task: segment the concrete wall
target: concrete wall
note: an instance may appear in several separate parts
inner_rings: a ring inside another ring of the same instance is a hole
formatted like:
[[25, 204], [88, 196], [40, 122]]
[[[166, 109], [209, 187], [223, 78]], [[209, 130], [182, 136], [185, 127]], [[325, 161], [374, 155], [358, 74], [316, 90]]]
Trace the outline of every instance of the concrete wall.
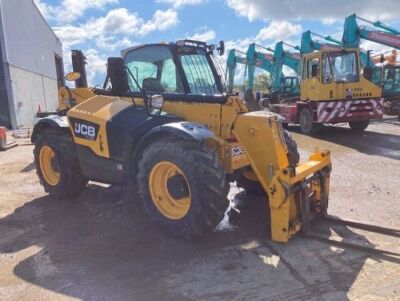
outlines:
[[12, 94], [12, 102], [15, 112], [15, 121], [12, 127], [29, 127], [33, 125], [35, 115], [40, 104], [42, 111], [55, 111], [57, 104], [57, 79], [55, 61], [55, 55], [62, 57], [62, 45], [49, 26], [32, 0], [0, 0], [2, 23], [6, 54], [6, 62], [8, 66], [11, 80]]
[[12, 85], [13, 95], [17, 119], [18, 127], [31, 127], [37, 111], [38, 111], [39, 105], [42, 111], [54, 111], [57, 107], [57, 94], [58, 90], [57, 85], [57, 81], [39, 74], [28, 71], [11, 65], [10, 68], [10, 74]]

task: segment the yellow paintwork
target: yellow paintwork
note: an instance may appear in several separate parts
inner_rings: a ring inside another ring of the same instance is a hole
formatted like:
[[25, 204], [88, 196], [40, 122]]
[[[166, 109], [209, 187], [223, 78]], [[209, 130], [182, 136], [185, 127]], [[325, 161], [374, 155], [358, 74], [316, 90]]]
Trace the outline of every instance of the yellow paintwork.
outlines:
[[75, 143], [89, 147], [96, 155], [108, 158], [109, 156], [109, 149], [107, 135], [106, 122], [118, 113], [133, 104], [119, 97], [95, 96], [75, 106], [68, 111], [67, 116], [70, 117], [86, 120], [95, 123], [99, 125], [99, 133], [96, 140], [92, 141], [80, 138], [75, 136], [71, 123], [70, 126]]
[[59, 103], [58, 107], [58, 111], [69, 109], [73, 106], [69, 103], [66, 103], [72, 100], [73, 100], [75, 104], [79, 104], [87, 100], [92, 97], [97, 96], [93, 92], [91, 88], [74, 88], [72, 89], [67, 87], [63, 87], [59, 89], [58, 94], [58, 99]]
[[47, 183], [48, 184], [52, 186], [56, 186], [59, 183], [60, 179], [60, 173], [53, 168], [53, 160], [55, 160], [55, 153], [51, 147], [46, 145], [40, 149], [39, 158], [39, 163], [42, 175]]
[[[339, 100], [346, 99], [346, 90], [352, 89], [353, 93], [352, 99], [380, 98], [382, 93], [381, 88], [369, 81], [361, 74], [358, 82], [346, 83], [337, 83], [333, 81], [329, 83], [322, 83], [322, 74], [323, 70], [322, 65], [322, 58], [324, 53], [335, 52], [335, 50], [326, 50], [303, 55], [302, 59], [303, 61], [302, 65], [305, 70], [302, 70], [301, 91], [300, 99], [303, 101]], [[320, 65], [318, 77], [308, 78], [304, 75], [307, 67], [307, 60], [314, 58], [319, 58]], [[356, 52], [356, 57], [359, 58], [359, 49], [345, 49], [349, 52], [352, 51]], [[360, 60], [358, 60], [358, 70], [361, 70]]]
[[[155, 165], [150, 173], [148, 181], [149, 185], [148, 185], [153, 203], [160, 213], [170, 219], [177, 220], [184, 218], [190, 209], [191, 201], [191, 194], [189, 185], [185, 176], [181, 169], [171, 162], [162, 161]], [[173, 198], [168, 191], [167, 183], [170, 178], [177, 175], [182, 175], [186, 182], [189, 191], [189, 195], [179, 200]]]
[[[319, 152], [313, 155], [310, 161], [299, 165], [294, 172], [288, 173], [287, 149], [284, 139], [281, 125], [278, 121], [276, 115], [270, 112], [262, 111], [249, 113], [244, 103], [239, 97], [231, 96], [225, 104], [198, 103], [178, 101], [165, 101], [163, 111], [170, 113], [183, 119], [205, 125], [217, 135], [206, 144], [210, 147], [216, 148], [227, 173], [243, 169], [250, 178], [259, 181], [266, 192], [271, 210], [271, 232], [273, 241], [287, 242], [291, 235], [301, 230], [301, 222], [299, 218], [302, 212], [298, 206], [298, 196], [287, 193], [291, 188], [305, 180], [308, 176], [330, 164], [329, 154], [323, 157]], [[68, 110], [67, 116], [86, 120], [99, 125], [99, 134], [95, 142], [73, 136], [76, 143], [87, 146], [96, 154], [105, 158], [109, 158], [109, 150], [106, 127], [106, 122], [120, 111], [132, 105], [132, 98], [127, 98], [100, 96], [93, 96], [91, 89], [79, 89], [73, 94], [77, 97], [75, 106]], [[156, 201], [155, 204], [160, 211], [165, 210], [163, 215], [178, 218], [184, 214], [186, 205], [177, 211], [172, 211], [179, 206], [168, 197], [166, 191], [160, 183], [164, 183], [174, 168], [164, 165], [153, 171], [151, 183], [159, 183], [154, 185], [152, 194], [155, 201], [159, 195], [168, 202]], [[313, 190], [316, 201], [321, 197], [319, 183], [315, 182], [309, 184], [307, 189]], [[143, 99], [135, 98], [136, 105], [143, 106]], [[329, 190], [329, 178], [325, 182], [325, 191]], [[167, 204], [163, 208], [161, 204]]]
[[[330, 170], [331, 162], [328, 150], [323, 152], [317, 152], [311, 155], [308, 162], [303, 163], [296, 167], [295, 172], [291, 173], [286, 167], [276, 171], [274, 176], [269, 186], [268, 195], [271, 214], [271, 236], [274, 241], [287, 242], [291, 236], [301, 230], [301, 209], [299, 205], [299, 192], [291, 194], [290, 189], [300, 184], [309, 176], [324, 169]], [[312, 202], [317, 202], [321, 200], [321, 189], [319, 180], [316, 180], [307, 185], [307, 193], [314, 195]], [[327, 172], [324, 183], [324, 189], [328, 197], [329, 189], [329, 172]]]

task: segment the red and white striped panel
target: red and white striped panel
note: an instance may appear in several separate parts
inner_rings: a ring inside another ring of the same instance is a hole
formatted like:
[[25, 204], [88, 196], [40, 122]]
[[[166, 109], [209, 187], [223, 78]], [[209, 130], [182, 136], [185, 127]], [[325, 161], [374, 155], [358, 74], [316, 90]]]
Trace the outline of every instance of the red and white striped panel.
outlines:
[[349, 118], [365, 118], [372, 119], [381, 118], [383, 114], [383, 99], [371, 99], [369, 100], [347, 100], [327, 102], [322, 102], [317, 105], [317, 119], [319, 123], [342, 122]]

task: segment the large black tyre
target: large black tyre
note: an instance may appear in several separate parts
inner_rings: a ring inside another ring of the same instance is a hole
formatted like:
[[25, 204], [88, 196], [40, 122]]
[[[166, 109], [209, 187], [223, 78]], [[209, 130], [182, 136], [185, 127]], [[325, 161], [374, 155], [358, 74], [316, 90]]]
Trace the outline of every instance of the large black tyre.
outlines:
[[[247, 194], [252, 195], [261, 195], [266, 193], [263, 188], [259, 182], [248, 179], [243, 173], [239, 173], [236, 179], [237, 186], [243, 188]], [[298, 151], [298, 147], [296, 141], [292, 137], [289, 131], [284, 130], [284, 136], [288, 151], [287, 155], [290, 166], [294, 167], [298, 164], [300, 160], [300, 156]]]
[[[64, 131], [50, 128], [41, 132], [35, 142], [34, 152], [34, 159], [36, 167], [36, 171], [41, 184], [44, 188], [45, 192], [58, 199], [71, 198], [77, 197], [85, 188], [88, 182], [88, 180], [83, 176], [72, 139], [68, 133]], [[46, 166], [45, 153], [52, 153], [51, 166], [52, 170], [48, 170], [49, 166]], [[47, 173], [55, 171], [58, 175], [52, 182]]]
[[293, 138], [289, 131], [285, 130], [284, 131], [284, 136], [285, 142], [287, 146], [288, 153], [287, 153], [289, 164], [290, 166], [295, 167], [299, 163], [300, 159], [300, 155], [298, 151], [298, 147], [296, 142]]
[[313, 117], [312, 113], [310, 109], [306, 107], [305, 107], [300, 110], [299, 116], [299, 120], [300, 128], [301, 132], [307, 135], [312, 135], [316, 134], [321, 128], [323, 126], [319, 123], [317, 123], [313, 122]]
[[[201, 236], [211, 231], [220, 223], [229, 204], [227, 197], [230, 188], [224, 169], [220, 164], [216, 152], [195, 141], [185, 141], [169, 139], [151, 143], [145, 150], [138, 164], [138, 170], [137, 183], [140, 197], [145, 210], [151, 219], [159, 225], [161, 229], [173, 236], [188, 239]], [[169, 168], [176, 171], [172, 177]], [[164, 178], [162, 174], [169, 175]]]
[[349, 124], [350, 127], [353, 131], [357, 132], [361, 132], [365, 130], [369, 125], [370, 121], [368, 120], [362, 120], [360, 121], [350, 121]]

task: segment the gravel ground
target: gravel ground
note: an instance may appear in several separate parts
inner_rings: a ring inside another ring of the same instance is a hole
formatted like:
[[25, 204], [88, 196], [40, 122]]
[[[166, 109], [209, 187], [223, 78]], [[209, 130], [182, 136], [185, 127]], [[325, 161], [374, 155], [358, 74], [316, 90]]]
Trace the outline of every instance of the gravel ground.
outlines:
[[[225, 220], [213, 233], [201, 240], [190, 242], [180, 241], [164, 235], [149, 221], [135, 202], [129, 199], [121, 188], [92, 184], [77, 200], [57, 201], [45, 195], [35, 173], [31, 145], [21, 145], [0, 155], [0, 300], [305, 300], [400, 300], [400, 262], [398, 258], [376, 256], [353, 250], [337, 248], [297, 235], [286, 246], [267, 240], [266, 217], [257, 200], [251, 203], [251, 209], [241, 214], [237, 225], [231, 225]], [[325, 127], [318, 137], [312, 138], [299, 134], [296, 126], [290, 129], [298, 142], [303, 160], [317, 147], [331, 150], [333, 165], [329, 213], [334, 215], [400, 227], [400, 125], [396, 118], [387, 117], [383, 122], [372, 124], [364, 134], [355, 134], [345, 126]], [[382, 237], [345, 228], [331, 230], [368, 244], [387, 243]], [[390, 246], [400, 244], [398, 239], [391, 242]]]

